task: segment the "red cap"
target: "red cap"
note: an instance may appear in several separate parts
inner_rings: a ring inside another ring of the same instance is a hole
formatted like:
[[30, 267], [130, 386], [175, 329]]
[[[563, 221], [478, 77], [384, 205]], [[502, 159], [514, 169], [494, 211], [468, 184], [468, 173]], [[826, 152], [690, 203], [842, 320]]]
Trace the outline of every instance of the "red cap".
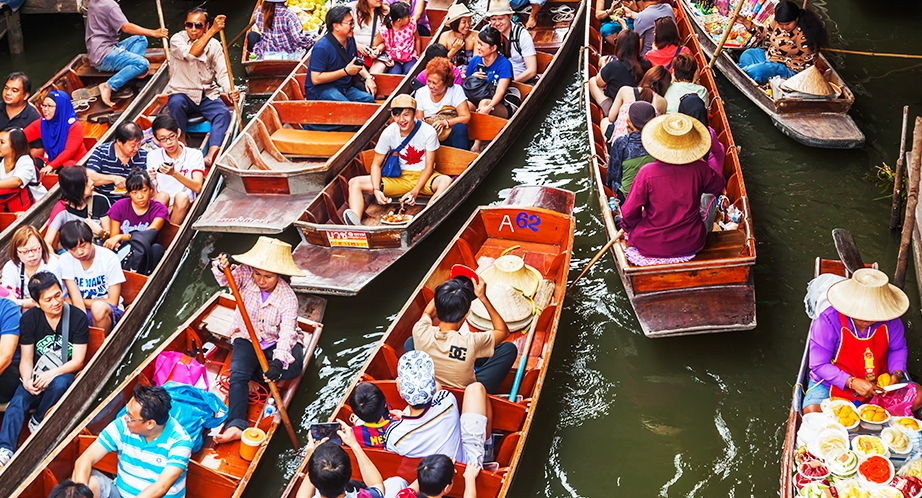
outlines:
[[479, 282], [479, 278], [474, 270], [464, 265], [460, 264], [456, 264], [452, 266], [450, 276], [452, 279], [459, 276], [463, 276], [469, 278], [472, 282], [477, 283]]

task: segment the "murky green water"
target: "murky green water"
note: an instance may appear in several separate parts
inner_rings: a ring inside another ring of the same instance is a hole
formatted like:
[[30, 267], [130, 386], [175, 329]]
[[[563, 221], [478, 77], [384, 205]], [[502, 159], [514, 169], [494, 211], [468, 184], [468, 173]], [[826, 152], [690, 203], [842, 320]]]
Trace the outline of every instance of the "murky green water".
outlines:
[[[567, 298], [548, 379], [513, 490], [513, 496], [646, 496], [774, 496], [778, 494], [779, 462], [784, 426], [808, 325], [801, 302], [816, 256], [834, 257], [830, 229], [845, 226], [855, 234], [866, 261], [877, 260], [885, 271], [893, 273], [899, 237], [888, 230], [889, 204], [877, 183], [875, 165], [895, 164], [902, 106], [908, 104], [918, 113], [922, 65], [911, 60], [837, 56], [832, 59], [858, 96], [852, 114], [869, 139], [864, 150], [828, 151], [805, 148], [784, 137], [757, 108], [721, 78], [717, 78], [737, 143], [742, 147], [742, 163], [755, 221], [758, 256], [755, 272], [759, 327], [752, 332], [649, 341], [640, 331], [610, 257], [604, 258]], [[354, 298], [331, 298], [320, 346], [290, 411], [303, 440], [309, 422], [327, 418], [365, 358], [426, 270], [477, 205], [498, 202], [517, 184], [545, 184], [576, 191], [578, 224], [572, 268], [577, 273], [605, 241], [595, 206], [590, 203], [585, 132], [576, 94], [580, 84], [575, 63], [543, 110], [472, 197], [410, 256], [393, 267]], [[839, 47], [887, 52], [920, 52], [919, 22], [922, 6], [910, 0], [888, 3], [844, 0], [817, 4]], [[244, 251], [253, 241], [252, 237], [196, 235], [176, 281], [147, 330], [142, 331], [131, 355], [136, 362], [217, 289], [202, 259], [215, 248], [230, 252]], [[83, 23], [78, 16], [34, 16], [24, 21], [27, 60], [11, 61], [5, 46], [0, 46], [0, 74], [13, 67], [27, 71], [37, 83], [47, 79], [82, 47]], [[280, 436], [252, 480], [247, 497], [277, 496], [300, 460]], [[922, 340], [915, 325], [920, 317], [914, 277], [906, 284], [914, 306], [906, 318], [912, 370], [919, 372]], [[251, 1], [207, 2], [207, 8], [229, 14], [228, 38], [247, 22]], [[132, 21], [149, 27], [157, 21], [153, 1], [123, 6]], [[192, 2], [166, 1], [167, 25], [178, 27]]]

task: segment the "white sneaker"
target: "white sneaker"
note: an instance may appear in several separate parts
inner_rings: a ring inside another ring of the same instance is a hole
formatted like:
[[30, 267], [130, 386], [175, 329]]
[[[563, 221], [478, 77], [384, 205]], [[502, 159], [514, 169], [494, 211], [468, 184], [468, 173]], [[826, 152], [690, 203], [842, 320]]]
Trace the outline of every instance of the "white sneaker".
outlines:
[[9, 462], [13, 455], [13, 453], [11, 450], [4, 448], [0, 448], [0, 467], [5, 466]]
[[347, 225], [358, 226], [362, 225], [361, 221], [361, 217], [354, 211], [350, 209], [346, 209], [343, 214], [343, 218]]
[[38, 428], [40, 424], [40, 422], [36, 421], [33, 416], [31, 416], [28, 423], [28, 428], [30, 432], [31, 433], [35, 433]]

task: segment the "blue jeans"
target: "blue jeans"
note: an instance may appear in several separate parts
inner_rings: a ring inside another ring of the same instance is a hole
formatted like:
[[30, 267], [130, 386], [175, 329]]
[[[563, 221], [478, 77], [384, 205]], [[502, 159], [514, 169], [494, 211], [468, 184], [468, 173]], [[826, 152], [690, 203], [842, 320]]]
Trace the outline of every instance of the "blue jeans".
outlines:
[[739, 64], [740, 68], [744, 71], [758, 83], [763, 84], [767, 82], [771, 78], [775, 76], [779, 76], [783, 78], [790, 78], [796, 74], [784, 64], [776, 62], [769, 62], [766, 57], [764, 49], [759, 48], [751, 48], [746, 50], [741, 54]]
[[820, 404], [824, 400], [830, 398], [830, 388], [824, 384], [815, 382], [813, 379], [808, 377], [809, 379], [806, 391], [802, 399], [802, 409], [807, 406]]
[[180, 130], [184, 133], [186, 132], [188, 115], [194, 113], [199, 113], [212, 124], [208, 143], [209, 147], [221, 145], [231, 120], [230, 112], [221, 98], [212, 100], [202, 96], [201, 103], [197, 105], [186, 95], [181, 93], [169, 95], [167, 104], [170, 114], [178, 123]]
[[118, 91], [131, 79], [144, 75], [148, 71], [149, 61], [143, 56], [148, 45], [147, 38], [140, 35], [135, 35], [121, 41], [104, 57], [97, 68], [102, 71], [117, 72], [107, 82], [113, 92]]
[[[374, 96], [351, 85], [343, 89], [333, 86], [328, 87], [318, 93], [316, 97], [305, 96], [306, 100], [333, 101], [370, 103], [374, 103]], [[319, 131], [338, 131], [348, 129], [356, 129], [352, 127], [339, 125], [304, 124], [301, 129]]]
[[468, 129], [466, 125], [462, 123], [458, 123], [451, 126], [451, 130], [449, 135], [445, 141], [441, 142], [443, 145], [447, 145], [456, 148], [464, 150], [470, 150], [470, 143]]
[[399, 74], [401, 75], [409, 73], [409, 72], [418, 59], [414, 58], [406, 62], [393, 61], [394, 65], [386, 70], [387, 74]]
[[0, 428], [0, 448], [4, 448], [15, 452], [18, 444], [26, 412], [35, 407], [34, 420], [41, 422], [46, 413], [52, 408], [74, 381], [75, 374], [59, 374], [51, 381], [44, 391], [37, 395], [33, 395], [20, 385], [9, 403]]

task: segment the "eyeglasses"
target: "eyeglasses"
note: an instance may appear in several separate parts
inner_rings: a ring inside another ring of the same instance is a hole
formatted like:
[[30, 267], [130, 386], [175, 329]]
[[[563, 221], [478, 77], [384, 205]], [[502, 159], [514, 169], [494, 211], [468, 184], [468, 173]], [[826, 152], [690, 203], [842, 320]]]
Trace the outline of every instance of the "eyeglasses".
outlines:
[[28, 255], [33, 254], [40, 253], [42, 249], [41, 247], [38, 247], [29, 249], [21, 248], [17, 249], [17, 253], [20, 255]]
[[179, 136], [175, 133], [173, 133], [165, 137], [157, 137], [157, 141], [160, 142], [173, 142], [177, 140]]
[[338, 24], [342, 24], [350, 26], [354, 26], [355, 25], [355, 21], [353, 20], [348, 21], [350, 22], [342, 22]]
[[137, 419], [134, 419], [130, 418], [130, 414], [126, 413], [122, 416], [123, 420], [127, 423], [138, 422], [142, 422], [145, 420], [141, 418]]
[[186, 29], [190, 29], [194, 28], [200, 30], [204, 28], [204, 24], [200, 22], [185, 22], [184, 26]]
[[56, 106], [57, 105], [53, 103], [51, 104], [44, 104], [44, 103], [39, 107], [44, 108], [55, 108]]

